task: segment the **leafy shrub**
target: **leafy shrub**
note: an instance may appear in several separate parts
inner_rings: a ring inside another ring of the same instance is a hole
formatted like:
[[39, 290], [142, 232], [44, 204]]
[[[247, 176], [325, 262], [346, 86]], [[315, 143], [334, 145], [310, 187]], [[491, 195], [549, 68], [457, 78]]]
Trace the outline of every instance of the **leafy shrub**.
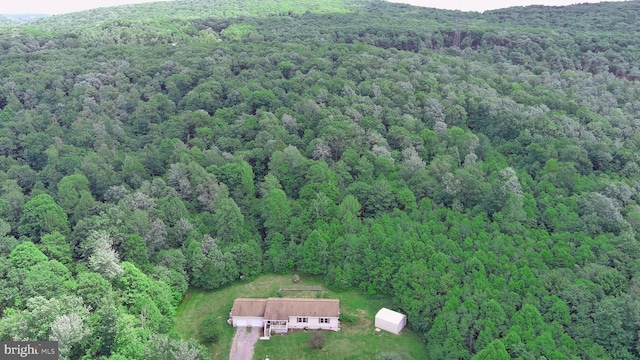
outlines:
[[340, 322], [343, 323], [347, 323], [352, 324], [357, 323], [358, 319], [358, 317], [357, 316], [344, 313], [341, 313], [339, 319]]
[[220, 333], [220, 325], [216, 318], [212, 317], [207, 317], [201, 322], [199, 330], [200, 334], [201, 341], [204, 343], [211, 343], [215, 342], [219, 339]]
[[312, 349], [322, 349], [324, 345], [326, 339], [325, 335], [321, 332], [313, 332], [310, 339], [308, 343], [309, 348]]

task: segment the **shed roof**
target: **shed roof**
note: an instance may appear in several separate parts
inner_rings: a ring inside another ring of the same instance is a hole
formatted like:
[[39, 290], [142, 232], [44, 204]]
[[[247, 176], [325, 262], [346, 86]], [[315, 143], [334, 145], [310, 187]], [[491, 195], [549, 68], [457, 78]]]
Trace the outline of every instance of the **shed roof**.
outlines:
[[235, 300], [231, 315], [234, 316], [252, 316], [263, 317], [269, 320], [286, 320], [291, 316], [326, 317], [339, 317], [339, 299], [316, 299], [294, 298], [278, 298], [256, 299], [239, 298]]
[[397, 324], [401, 323], [406, 316], [404, 314], [385, 308], [381, 308], [376, 315], [376, 318], [382, 319], [391, 322], [395, 324]]

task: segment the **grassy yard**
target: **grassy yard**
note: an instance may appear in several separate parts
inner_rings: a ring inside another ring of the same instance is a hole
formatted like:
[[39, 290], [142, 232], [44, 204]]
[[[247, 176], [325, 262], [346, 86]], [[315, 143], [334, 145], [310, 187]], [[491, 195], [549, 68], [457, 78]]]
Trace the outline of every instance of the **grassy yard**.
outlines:
[[[408, 353], [411, 359], [427, 359], [426, 349], [418, 336], [406, 328], [399, 336], [384, 332], [376, 332], [372, 321], [380, 307], [391, 305], [388, 299], [372, 299], [357, 291], [334, 292], [323, 288], [322, 298], [340, 298], [341, 313], [354, 321], [342, 321], [340, 332], [322, 332], [327, 336], [323, 350], [311, 350], [306, 346], [312, 332], [299, 331], [283, 335], [272, 336], [269, 341], [259, 341], [256, 346], [254, 359], [263, 360], [267, 354], [272, 359], [284, 360], [325, 359], [374, 359], [379, 353], [390, 351]], [[234, 300], [239, 297], [276, 297], [280, 286], [292, 285], [291, 276], [275, 275], [264, 275], [249, 283], [239, 283], [214, 291], [190, 290], [178, 308], [175, 327], [177, 332], [184, 338], [196, 337], [199, 324], [205, 317], [213, 316], [218, 320], [221, 336], [219, 341], [209, 347], [212, 359], [227, 359], [230, 350], [234, 329], [226, 323]], [[319, 295], [315, 292], [284, 292], [285, 297], [305, 297], [314, 298]], [[302, 285], [322, 285], [321, 281], [303, 277]]]

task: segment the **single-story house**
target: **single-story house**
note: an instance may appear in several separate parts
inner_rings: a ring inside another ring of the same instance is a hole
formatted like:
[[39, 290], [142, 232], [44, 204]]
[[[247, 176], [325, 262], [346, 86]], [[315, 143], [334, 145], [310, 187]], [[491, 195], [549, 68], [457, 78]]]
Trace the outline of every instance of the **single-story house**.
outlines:
[[399, 334], [402, 329], [406, 326], [406, 315], [386, 308], [381, 308], [378, 312], [375, 317], [375, 327], [395, 334]]
[[265, 336], [269, 336], [272, 332], [279, 333], [284, 333], [291, 329], [318, 329], [339, 331], [339, 299], [276, 298], [260, 299], [237, 298], [234, 303], [230, 316], [233, 327], [263, 327]]

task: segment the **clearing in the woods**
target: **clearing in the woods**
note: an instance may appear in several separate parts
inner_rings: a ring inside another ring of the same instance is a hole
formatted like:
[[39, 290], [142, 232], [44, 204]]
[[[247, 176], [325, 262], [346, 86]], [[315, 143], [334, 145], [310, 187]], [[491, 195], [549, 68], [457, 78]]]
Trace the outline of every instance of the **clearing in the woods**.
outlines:
[[191, 290], [186, 294], [177, 311], [175, 329], [185, 339], [193, 337], [198, 339], [198, 330], [201, 320], [213, 315], [218, 321], [220, 336], [217, 342], [208, 346], [212, 359], [228, 359], [235, 329], [226, 323], [235, 298], [241, 297], [254, 297], [258, 298], [282, 296], [314, 298], [320, 296], [324, 298], [336, 298], [340, 300], [341, 316], [341, 332], [323, 332], [327, 338], [322, 350], [311, 350], [307, 344], [311, 336], [312, 331], [301, 331], [291, 332], [285, 335], [275, 335], [266, 341], [258, 341], [255, 347], [254, 359], [265, 359], [266, 355], [280, 360], [293, 359], [299, 360], [312, 359], [375, 359], [380, 353], [387, 352], [405, 353], [410, 359], [427, 359], [426, 349], [420, 338], [406, 327], [399, 336], [384, 332], [376, 332], [373, 323], [376, 312], [382, 307], [394, 307], [388, 298], [370, 297], [357, 290], [333, 291], [325, 288], [320, 280], [303, 277], [300, 286], [322, 286], [322, 291], [290, 291], [280, 292], [282, 286], [293, 286], [291, 275], [263, 275], [248, 283], [239, 283], [214, 291]]

